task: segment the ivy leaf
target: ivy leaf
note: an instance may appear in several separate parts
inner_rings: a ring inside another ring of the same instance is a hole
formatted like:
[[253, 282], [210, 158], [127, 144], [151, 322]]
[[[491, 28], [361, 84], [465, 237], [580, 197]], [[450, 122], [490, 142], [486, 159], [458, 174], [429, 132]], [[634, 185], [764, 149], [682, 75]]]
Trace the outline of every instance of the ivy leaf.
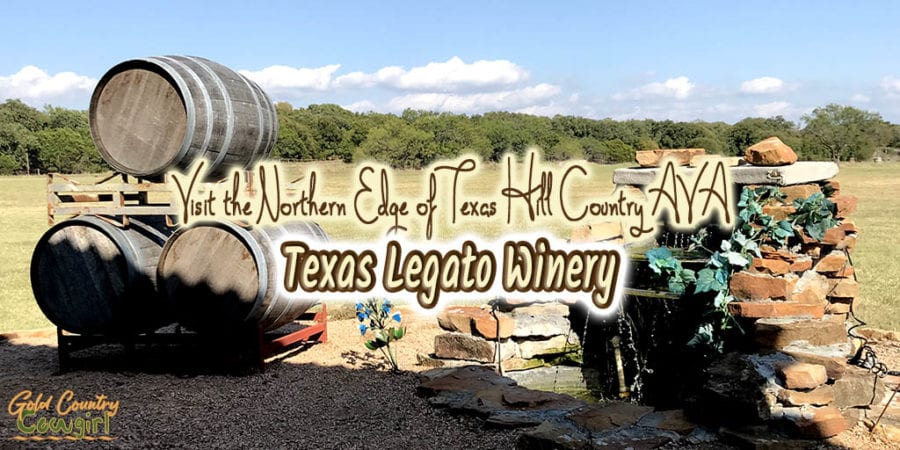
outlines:
[[825, 228], [822, 222], [810, 222], [812, 223], [807, 223], [805, 229], [808, 235], [812, 238], [821, 241], [824, 236]]
[[722, 252], [729, 252], [731, 249], [731, 242], [727, 240], [723, 240], [720, 247], [721, 247]]
[[724, 291], [719, 291], [714, 300], [714, 306], [718, 309], [725, 310], [728, 303], [730, 303], [734, 298], [730, 295], [725, 295]]
[[750, 264], [750, 263], [744, 256], [737, 252], [728, 252], [727, 255], [728, 260], [731, 265], [738, 266], [742, 268]]
[[675, 295], [679, 295], [679, 296], [683, 294], [685, 290], [685, 283], [680, 279], [675, 277], [671, 277], [668, 281], [668, 288], [671, 293]]
[[694, 270], [688, 269], [682, 269], [681, 274], [681, 278], [685, 284], [692, 283], [696, 282], [696, 275]]
[[728, 271], [724, 268], [720, 268], [715, 271], [715, 279], [723, 288], [727, 285], [728, 281]]
[[722, 289], [723, 285], [716, 278], [717, 271], [708, 268], [704, 268], [697, 273], [695, 288], [695, 294], [706, 292], [718, 291]]

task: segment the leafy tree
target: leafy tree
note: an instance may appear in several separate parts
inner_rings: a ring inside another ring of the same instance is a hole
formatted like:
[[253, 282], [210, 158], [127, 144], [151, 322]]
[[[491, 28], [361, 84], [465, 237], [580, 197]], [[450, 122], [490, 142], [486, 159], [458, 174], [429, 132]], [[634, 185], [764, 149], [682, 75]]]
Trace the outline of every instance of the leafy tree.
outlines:
[[16, 123], [20, 124], [30, 131], [35, 132], [45, 128], [48, 119], [45, 114], [29, 106], [17, 99], [9, 99], [0, 105], [0, 123]]
[[660, 148], [658, 143], [652, 138], [648, 136], [643, 136], [638, 139], [637, 146], [636, 145], [637, 150], [655, 150]]
[[633, 161], [635, 157], [635, 149], [619, 139], [617, 139], [602, 141], [587, 141], [590, 147], [584, 147], [585, 156], [589, 161], [601, 163], [617, 163]]
[[565, 137], [556, 142], [558, 143], [544, 152], [544, 159], [550, 161], [559, 161], [580, 159], [584, 158], [584, 151], [581, 142], [573, 138]]
[[36, 139], [39, 145], [38, 156], [42, 164], [46, 169], [61, 172], [70, 173], [101, 170], [104, 166], [103, 161], [90, 138], [74, 130], [63, 128], [42, 130], [36, 133]]
[[824, 107], [814, 109], [811, 114], [802, 117], [806, 125], [803, 130], [803, 135], [810, 151], [823, 155], [835, 161], [848, 160], [866, 160], [871, 158], [876, 148], [890, 141], [891, 137], [890, 125], [877, 113], [865, 111], [849, 106], [843, 106], [835, 104], [830, 104]]
[[427, 165], [437, 158], [438, 154], [433, 135], [427, 132], [419, 130], [399, 119], [395, 119], [382, 126], [376, 127], [370, 130], [366, 139], [359, 148], [359, 157], [369, 158], [388, 163], [393, 167], [404, 168], [420, 168]]
[[491, 144], [469, 118], [465, 116], [445, 113], [441, 114], [418, 114], [410, 123], [407, 109], [404, 113], [404, 119], [418, 129], [433, 135], [439, 157], [454, 157], [467, 152], [475, 152], [482, 155], [487, 154]]
[[60, 107], [55, 107], [48, 105], [45, 107], [44, 112], [47, 118], [46, 127], [54, 129], [63, 128], [72, 129], [88, 136], [90, 135], [89, 121], [87, 111], [83, 111], [67, 109]]
[[33, 133], [20, 124], [12, 122], [0, 123], [0, 173], [5, 174], [10, 174], [16, 171], [24, 169], [26, 172], [30, 172], [32, 161], [36, 159], [37, 142]]

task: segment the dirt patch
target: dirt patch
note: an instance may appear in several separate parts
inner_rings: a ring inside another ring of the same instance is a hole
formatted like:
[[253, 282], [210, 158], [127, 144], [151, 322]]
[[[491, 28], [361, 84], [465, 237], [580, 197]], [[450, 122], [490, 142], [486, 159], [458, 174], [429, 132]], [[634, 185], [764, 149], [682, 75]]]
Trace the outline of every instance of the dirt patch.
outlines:
[[[47, 333], [25, 333], [0, 343], [0, 393], [4, 412], [0, 416], [0, 448], [47, 448], [48, 442], [17, 443], [7, 439], [17, 434], [14, 419], [5, 412], [7, 403], [16, 392], [27, 389], [57, 395], [67, 388], [84, 397], [102, 393], [121, 402], [119, 413], [111, 421], [115, 442], [91, 444], [113, 448], [361, 448], [389, 445], [398, 448], [513, 448], [520, 431], [485, 428], [481, 420], [433, 408], [414, 394], [418, 382], [415, 372], [427, 369], [416, 365], [416, 354], [432, 351], [434, 336], [441, 332], [434, 317], [403, 312], [408, 334], [395, 347], [402, 373], [396, 374], [386, 372], [381, 355], [365, 350], [355, 319], [332, 320], [329, 324], [329, 340], [272, 362], [263, 374], [231, 375], [170, 371], [162, 367], [152, 373], [119, 367], [115, 362], [122, 354], [118, 348], [106, 347], [84, 356], [91, 368], [57, 375], [55, 335]], [[896, 446], [870, 434], [861, 424], [823, 443], [821, 448], [896, 448]], [[900, 368], [900, 345], [889, 342], [873, 345], [881, 361], [895, 369]], [[53, 447], [85, 448], [83, 442], [53, 442]], [[719, 447], [723, 443], [697, 445]]]
[[[426, 445], [435, 448], [513, 448], [517, 432], [485, 429], [477, 419], [458, 417], [429, 406], [425, 400], [415, 396], [416, 377], [413, 372], [392, 373], [372, 367], [381, 365], [379, 356], [365, 351], [355, 320], [331, 321], [328, 343], [316, 345], [271, 364], [264, 373], [242, 375], [148, 373], [125, 370], [80, 370], [57, 375], [55, 336], [30, 335], [0, 342], [0, 387], [4, 408], [0, 420], [0, 448], [47, 448], [48, 442], [15, 443], [7, 439], [17, 434], [14, 418], [5, 412], [7, 403], [17, 392], [27, 389], [57, 396], [68, 388], [87, 398], [99, 393], [121, 402], [118, 414], [110, 421], [116, 441], [90, 444], [119, 448], [365, 448], [377, 447], [416, 448]], [[437, 330], [434, 319], [406, 317], [409, 335], [396, 345], [401, 368], [415, 370], [415, 350], [430, 347]], [[108, 360], [122, 355], [117, 348], [102, 348], [84, 357], [102, 367]], [[84, 448], [85, 442], [53, 442], [53, 447]]]

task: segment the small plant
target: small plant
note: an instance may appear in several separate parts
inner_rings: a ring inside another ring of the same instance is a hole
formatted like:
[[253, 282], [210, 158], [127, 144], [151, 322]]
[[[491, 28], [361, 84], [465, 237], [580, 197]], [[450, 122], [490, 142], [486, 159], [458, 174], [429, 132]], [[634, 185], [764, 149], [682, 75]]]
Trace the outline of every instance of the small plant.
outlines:
[[704, 229], [692, 238], [692, 245], [706, 251], [710, 256], [704, 268], [696, 272], [682, 268], [681, 262], [677, 260], [666, 247], [654, 248], [646, 253], [651, 267], [657, 274], [667, 277], [670, 291], [678, 296], [684, 293], [690, 284], [694, 285], [694, 295], [708, 292], [716, 294], [700, 325], [689, 345], [706, 348], [716, 353], [723, 352], [725, 333], [736, 326], [740, 330], [740, 325], [729, 312], [728, 304], [735, 299], [731, 294], [729, 284], [733, 274], [747, 268], [753, 257], [760, 257], [760, 245], [767, 242], [783, 244], [794, 235], [794, 225], [803, 226], [796, 221], [785, 220], [777, 221], [771, 216], [763, 212], [763, 204], [772, 201], [783, 201], [786, 196], [778, 188], [765, 186], [753, 189], [744, 187], [738, 203], [738, 219], [730, 237], [719, 244], [719, 249], [713, 250], [707, 247], [708, 235]]
[[658, 275], [666, 277], [668, 284], [668, 289], [672, 294], [679, 295], [684, 293], [688, 285], [696, 281], [695, 271], [683, 268], [681, 261], [674, 257], [671, 251], [666, 247], [657, 247], [645, 252], [648, 259], [649, 267]]
[[395, 372], [399, 369], [396, 359], [391, 348], [391, 343], [402, 338], [406, 333], [406, 327], [400, 327], [402, 317], [399, 312], [392, 312], [392, 305], [389, 299], [380, 300], [373, 297], [365, 301], [356, 303], [356, 312], [359, 325], [360, 334], [364, 336], [370, 331], [375, 338], [365, 342], [366, 348], [372, 351], [380, 350]]
[[818, 192], [805, 199], [795, 199], [793, 205], [796, 210], [792, 215], [792, 224], [801, 228], [812, 238], [821, 241], [823, 238], [826, 230], [835, 226], [837, 222], [834, 217], [836, 211], [836, 207], [834, 203], [826, 198], [823, 193]]

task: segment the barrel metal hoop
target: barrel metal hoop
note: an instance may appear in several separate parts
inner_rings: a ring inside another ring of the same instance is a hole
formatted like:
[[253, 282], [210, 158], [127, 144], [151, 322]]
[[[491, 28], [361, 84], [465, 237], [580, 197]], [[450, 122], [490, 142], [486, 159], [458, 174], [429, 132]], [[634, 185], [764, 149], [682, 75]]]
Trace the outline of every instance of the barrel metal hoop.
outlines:
[[234, 118], [233, 105], [230, 94], [218, 74], [216, 73], [206, 64], [204, 59], [196, 57], [187, 57], [205, 70], [212, 78], [223, 95], [223, 100], [225, 105], [226, 125], [225, 137], [219, 150], [219, 153], [210, 166], [210, 170], [217, 170], [227, 154], [229, 150], [234, 132]]
[[169, 168], [173, 162], [183, 160], [191, 146], [193, 140], [194, 128], [196, 124], [195, 104], [189, 89], [184, 79], [174, 68], [157, 58], [149, 57], [143, 60], [157, 65], [167, 72], [175, 82], [184, 100], [187, 117], [187, 126], [184, 139], [181, 148], [177, 154], [164, 165]]
[[157, 58], [167, 60], [181, 68], [190, 75], [202, 93], [207, 119], [206, 131], [203, 142], [199, 150], [199, 155], [202, 156], [206, 153], [213, 134], [214, 116], [214, 109], [208, 92], [205, 85], [193, 69], [190, 68], [174, 57], [168, 56], [161, 56]]
[[258, 132], [256, 146], [248, 159], [246, 164], [248, 165], [255, 159], [258, 152], [260, 152], [260, 145], [262, 141], [262, 135], [264, 124], [262, 114], [262, 105], [260, 104], [260, 100], [251, 84], [252, 82], [247, 79], [244, 75], [238, 73], [239, 78], [241, 79], [250, 91], [256, 105], [258, 114]]
[[278, 130], [279, 129], [277, 117], [277, 113], [274, 102], [271, 99], [260, 86], [251, 80], [250, 79], [250, 84], [257, 90], [261, 97], [266, 100], [266, 102], [269, 107], [267, 109], [269, 113], [269, 121], [271, 124], [270, 135], [265, 148], [269, 150], [273, 149], [277, 142]]

